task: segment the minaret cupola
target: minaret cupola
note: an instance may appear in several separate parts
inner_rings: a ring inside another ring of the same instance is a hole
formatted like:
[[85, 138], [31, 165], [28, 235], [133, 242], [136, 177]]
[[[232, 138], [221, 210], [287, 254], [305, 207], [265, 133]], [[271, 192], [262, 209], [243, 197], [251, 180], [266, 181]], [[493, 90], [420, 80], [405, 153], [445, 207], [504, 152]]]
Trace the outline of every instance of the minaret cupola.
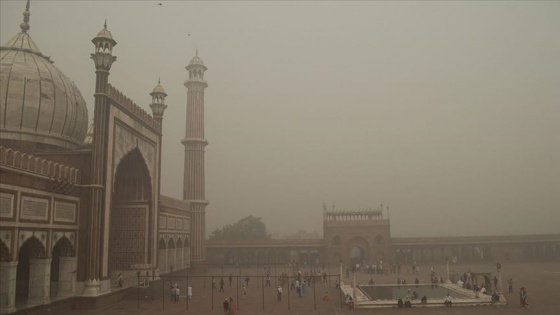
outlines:
[[107, 24], [105, 20], [104, 27], [97, 35], [92, 41], [95, 46], [95, 53], [91, 54], [91, 58], [94, 60], [95, 66], [97, 70], [102, 70], [109, 71], [111, 68], [113, 62], [116, 61], [117, 57], [112, 55], [112, 49], [117, 43], [113, 38], [110, 31], [107, 28]]
[[189, 73], [189, 78], [187, 82], [189, 81], [194, 82], [199, 82], [206, 83], [204, 80], [204, 73], [207, 69], [202, 60], [198, 55], [198, 50], [196, 50], [196, 55], [191, 59], [189, 63], [186, 67]]
[[165, 104], [165, 99], [167, 95], [159, 79], [158, 78], [158, 83], [150, 94], [152, 97], [152, 102], [150, 106], [154, 118], [158, 123], [160, 127], [162, 121], [164, 112], [167, 107]]

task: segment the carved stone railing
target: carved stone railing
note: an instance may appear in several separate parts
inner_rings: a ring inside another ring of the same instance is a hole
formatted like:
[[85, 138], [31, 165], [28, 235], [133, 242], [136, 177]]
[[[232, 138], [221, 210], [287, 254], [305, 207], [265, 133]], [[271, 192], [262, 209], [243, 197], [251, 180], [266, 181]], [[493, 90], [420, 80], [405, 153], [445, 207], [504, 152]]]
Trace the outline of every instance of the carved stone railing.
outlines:
[[79, 169], [68, 166], [55, 162], [18, 151], [0, 146], [0, 165], [9, 169], [14, 169], [51, 178], [55, 180], [64, 181], [77, 184], [80, 182], [80, 174]]
[[156, 120], [146, 111], [140, 107], [127, 97], [121, 92], [114, 87], [108, 83], [108, 90], [107, 94], [111, 100], [122, 107], [128, 112], [135, 117], [147, 125], [156, 130], [159, 130]]

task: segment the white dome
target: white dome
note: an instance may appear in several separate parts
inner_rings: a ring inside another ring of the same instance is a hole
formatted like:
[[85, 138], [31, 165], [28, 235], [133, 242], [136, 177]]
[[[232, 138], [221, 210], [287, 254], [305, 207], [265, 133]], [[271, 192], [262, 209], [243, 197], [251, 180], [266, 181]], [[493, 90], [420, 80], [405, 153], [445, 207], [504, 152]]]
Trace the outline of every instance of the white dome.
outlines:
[[88, 125], [88, 115], [85, 101], [76, 85], [54, 65], [50, 58], [42, 54], [27, 32], [22, 27], [22, 31], [0, 48], [0, 111], [2, 115], [0, 122], [0, 140], [13, 140], [34, 142], [72, 149], [81, 145], [84, 140]]
[[191, 59], [189, 65], [199, 65], [203, 66], [204, 64], [201, 58], [197, 55]]

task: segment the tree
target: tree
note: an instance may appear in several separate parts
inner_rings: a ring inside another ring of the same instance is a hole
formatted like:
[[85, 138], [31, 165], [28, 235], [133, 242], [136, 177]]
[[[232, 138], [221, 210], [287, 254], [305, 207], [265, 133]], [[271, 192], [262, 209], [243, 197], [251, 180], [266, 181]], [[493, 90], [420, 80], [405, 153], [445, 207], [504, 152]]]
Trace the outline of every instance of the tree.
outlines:
[[246, 217], [241, 219], [235, 223], [227, 225], [221, 228], [218, 228], [211, 233], [209, 237], [210, 240], [238, 240], [261, 239], [268, 239], [269, 235], [267, 234], [266, 229], [265, 223], [260, 220], [263, 218], [259, 218], [251, 216]]

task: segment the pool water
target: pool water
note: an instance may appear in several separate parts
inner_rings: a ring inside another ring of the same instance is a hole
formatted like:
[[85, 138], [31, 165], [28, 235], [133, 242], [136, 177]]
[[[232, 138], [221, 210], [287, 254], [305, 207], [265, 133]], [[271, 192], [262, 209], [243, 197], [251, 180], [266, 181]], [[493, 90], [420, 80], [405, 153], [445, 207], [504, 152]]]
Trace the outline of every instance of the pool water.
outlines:
[[425, 296], [429, 299], [442, 299], [449, 293], [452, 299], [468, 298], [471, 297], [462, 293], [439, 286], [425, 285], [419, 284], [421, 285], [399, 285], [360, 285], [359, 288], [372, 300], [396, 300], [400, 298], [404, 298], [408, 293], [411, 300], [414, 291], [418, 292], [418, 300], [424, 296]]

